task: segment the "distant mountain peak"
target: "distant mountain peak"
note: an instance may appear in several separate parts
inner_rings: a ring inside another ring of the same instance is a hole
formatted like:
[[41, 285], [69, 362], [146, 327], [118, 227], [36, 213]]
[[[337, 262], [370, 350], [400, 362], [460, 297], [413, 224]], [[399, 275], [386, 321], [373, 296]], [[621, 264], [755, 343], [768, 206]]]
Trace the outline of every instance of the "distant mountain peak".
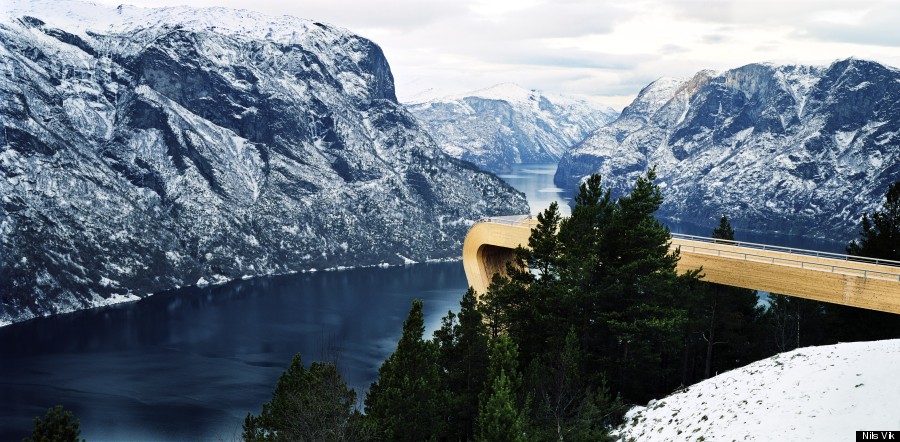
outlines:
[[461, 100], [470, 97], [505, 101], [512, 102], [524, 102], [541, 95], [540, 91], [527, 89], [514, 83], [501, 83], [489, 87], [460, 93], [452, 93], [448, 94], [434, 88], [430, 88], [415, 94], [402, 101], [406, 104], [411, 105], [420, 104], [430, 102], [452, 102]]
[[528, 89], [513, 83], [502, 83], [486, 88], [474, 91], [463, 95], [467, 96], [507, 101], [515, 101], [522, 102], [532, 100], [537, 96], [541, 96], [541, 91], [534, 89]]
[[661, 77], [644, 87], [638, 94], [634, 101], [623, 109], [621, 117], [633, 115], [651, 115], [672, 98], [677, 90], [683, 86], [689, 80], [685, 78], [669, 77]]
[[473, 162], [483, 169], [495, 172], [507, 171], [513, 164], [557, 161], [567, 147], [579, 141], [594, 129], [612, 120], [618, 113], [610, 107], [585, 100], [525, 88], [513, 83], [503, 83], [483, 89], [428, 99], [407, 104], [408, 109], [430, 128], [432, 135], [444, 151], [454, 157]]

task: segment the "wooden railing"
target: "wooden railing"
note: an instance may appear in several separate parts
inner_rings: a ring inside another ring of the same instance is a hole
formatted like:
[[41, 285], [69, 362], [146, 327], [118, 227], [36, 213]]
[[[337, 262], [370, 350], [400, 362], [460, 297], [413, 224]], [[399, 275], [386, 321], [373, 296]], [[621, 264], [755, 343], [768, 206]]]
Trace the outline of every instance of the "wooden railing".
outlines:
[[[771, 245], [724, 240], [687, 235], [673, 234], [670, 248], [680, 251], [679, 272], [701, 269], [705, 281], [900, 314], [900, 262]], [[494, 273], [503, 273], [517, 246], [527, 246], [531, 228], [538, 222], [530, 216], [486, 218], [472, 226], [464, 244], [463, 253], [464, 266], [469, 283], [479, 293], [485, 293]]]

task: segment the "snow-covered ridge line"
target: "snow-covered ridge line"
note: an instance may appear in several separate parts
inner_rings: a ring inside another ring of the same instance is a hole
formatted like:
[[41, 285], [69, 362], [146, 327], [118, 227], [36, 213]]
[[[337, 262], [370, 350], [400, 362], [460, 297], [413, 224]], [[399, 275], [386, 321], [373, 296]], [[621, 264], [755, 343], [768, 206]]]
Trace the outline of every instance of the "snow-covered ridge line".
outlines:
[[468, 97], [508, 101], [512, 103], [521, 102], [525, 102], [535, 96], [547, 95], [541, 91], [534, 89], [527, 89], [514, 83], [503, 83], [489, 87], [467, 92], [444, 95], [433, 94], [433, 97], [428, 94], [423, 94], [419, 99], [416, 95], [409, 101], [404, 102], [404, 104], [411, 105], [429, 102], [451, 102], [461, 100]]
[[590, 105], [608, 114], [618, 114], [613, 108], [590, 100], [564, 94], [549, 93], [539, 89], [528, 89], [514, 83], [501, 83], [496, 85], [472, 91], [450, 94], [445, 94], [432, 90], [422, 92], [402, 101], [406, 105], [410, 106], [431, 103], [447, 103], [456, 102], [468, 98], [475, 98], [504, 101], [514, 104], [528, 103], [543, 97], [558, 105], [579, 106]]
[[330, 31], [336, 35], [351, 33], [336, 27], [293, 16], [273, 16], [249, 10], [218, 7], [197, 8], [184, 6], [148, 8], [128, 5], [113, 6], [91, 2], [75, 0], [4, 0], [0, 10], [0, 17], [5, 23], [26, 16], [34, 16], [50, 25], [84, 37], [89, 32], [105, 34], [115, 34], [132, 32], [139, 29], [165, 26], [180, 27], [187, 30], [212, 31], [227, 35], [238, 35], [261, 40], [267, 40], [287, 44], [294, 44], [308, 41], [307, 33]]

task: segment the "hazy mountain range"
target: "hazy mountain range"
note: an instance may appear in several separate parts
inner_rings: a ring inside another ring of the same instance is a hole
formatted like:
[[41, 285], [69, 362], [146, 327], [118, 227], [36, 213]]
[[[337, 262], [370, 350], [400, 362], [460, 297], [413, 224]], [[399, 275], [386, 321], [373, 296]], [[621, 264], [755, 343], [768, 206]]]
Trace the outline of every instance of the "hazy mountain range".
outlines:
[[501, 84], [486, 89], [455, 95], [413, 100], [405, 105], [419, 120], [426, 124], [439, 146], [453, 157], [472, 162], [484, 170], [495, 172], [506, 172], [512, 164], [557, 162], [567, 149], [598, 128], [615, 119], [619, 113], [607, 106], [562, 95], [546, 94], [536, 90], [529, 90], [513, 84]]

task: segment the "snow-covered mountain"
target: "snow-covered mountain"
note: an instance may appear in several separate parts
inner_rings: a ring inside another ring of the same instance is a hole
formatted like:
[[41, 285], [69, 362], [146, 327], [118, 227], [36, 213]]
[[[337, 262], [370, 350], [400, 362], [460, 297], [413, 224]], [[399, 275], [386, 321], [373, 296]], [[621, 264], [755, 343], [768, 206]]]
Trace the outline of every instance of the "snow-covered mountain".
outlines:
[[378, 45], [334, 26], [290, 17], [271, 17], [247, 11], [223, 9], [109, 7], [70, 0], [4, 0], [0, 14], [0, 324], [121, 301], [188, 284], [341, 265], [369, 265], [458, 256], [467, 227], [480, 216], [527, 212], [525, 197], [494, 176], [444, 154], [412, 116], [396, 100], [390, 67]]
[[507, 171], [512, 164], [558, 161], [567, 148], [580, 141], [594, 130], [615, 119], [618, 113], [610, 107], [560, 95], [551, 95], [510, 84], [501, 84], [490, 88], [467, 93], [430, 99], [430, 94], [424, 94], [421, 99], [406, 104], [407, 108], [421, 121], [425, 123], [441, 148], [453, 157], [472, 162], [483, 169], [495, 172]]
[[900, 407], [895, 406], [900, 393], [900, 378], [896, 374], [896, 368], [900, 362], [900, 339], [803, 348], [771, 357], [719, 375], [679, 391], [663, 399], [651, 401], [644, 407], [633, 407], [626, 415], [626, 420], [613, 434], [620, 441], [745, 441], [801, 440], [820, 441], [854, 440], [856, 431], [873, 430], [897, 430], [900, 426]]
[[869, 61], [848, 58], [823, 67], [795, 65], [752, 64], [720, 73], [702, 71], [690, 79], [661, 79], [646, 87], [616, 121], [598, 130], [564, 155], [554, 180], [559, 187], [574, 188], [584, 176], [598, 171], [617, 195], [629, 188], [636, 176], [655, 164], [666, 201], [660, 212], [663, 217], [713, 227], [723, 212], [733, 218], [735, 226], [749, 231], [775, 232], [844, 241], [855, 236], [862, 213], [881, 206], [888, 184], [900, 178], [900, 70]]

